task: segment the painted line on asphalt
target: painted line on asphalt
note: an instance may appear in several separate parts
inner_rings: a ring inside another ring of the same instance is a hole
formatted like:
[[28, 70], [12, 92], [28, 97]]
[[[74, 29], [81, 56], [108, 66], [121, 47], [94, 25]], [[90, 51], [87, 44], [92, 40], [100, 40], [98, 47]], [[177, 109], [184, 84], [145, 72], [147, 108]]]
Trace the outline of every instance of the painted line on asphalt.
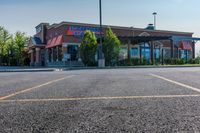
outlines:
[[197, 92], [200, 92], [200, 89], [195, 87], [193, 87], [189, 85], [182, 83], [169, 79], [162, 76], [161, 76], [154, 74], [148, 74], [150, 75], [157, 78], [164, 80], [177, 85], [190, 89]]
[[63, 80], [73, 77], [75, 75], [72, 75], [65, 77], [50, 81], [36, 86], [29, 88], [16, 92], [13, 93], [2, 97], [0, 97], [0, 100], [4, 100], [11, 97], [15, 96], [19, 94], [25, 93], [39, 88], [53, 83]]
[[0, 100], [0, 103], [9, 102], [48, 102], [65, 101], [75, 101], [92, 100], [112, 100], [129, 99], [145, 99], [162, 98], [176, 98], [193, 97], [200, 97], [200, 95], [154, 95], [150, 96], [126, 96], [110, 97], [93, 97], [77, 98], [66, 98], [50, 99], [25, 99], [9, 100]]

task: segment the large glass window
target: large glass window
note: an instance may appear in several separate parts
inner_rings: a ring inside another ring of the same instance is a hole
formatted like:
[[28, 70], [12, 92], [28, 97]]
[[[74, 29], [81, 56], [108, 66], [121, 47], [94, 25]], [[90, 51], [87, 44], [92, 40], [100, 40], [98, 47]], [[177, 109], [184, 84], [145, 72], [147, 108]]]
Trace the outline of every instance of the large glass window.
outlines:
[[139, 53], [138, 48], [132, 48], [131, 51], [131, 57], [138, 57]]
[[187, 50], [181, 50], [179, 51], [180, 57], [180, 58], [185, 59], [189, 59], [190, 55], [190, 52]]
[[161, 49], [157, 48], [155, 50], [155, 58], [158, 59], [160, 58], [160, 50]]
[[142, 53], [141, 52], [142, 57], [148, 60], [150, 59], [150, 48], [148, 44], [146, 42], [144, 46], [143, 44], [141, 47], [141, 51]]

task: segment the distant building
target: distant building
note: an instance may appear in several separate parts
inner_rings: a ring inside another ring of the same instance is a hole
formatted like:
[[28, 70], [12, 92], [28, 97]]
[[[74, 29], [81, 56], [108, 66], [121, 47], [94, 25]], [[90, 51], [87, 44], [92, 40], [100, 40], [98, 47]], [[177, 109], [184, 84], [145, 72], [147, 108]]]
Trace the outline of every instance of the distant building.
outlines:
[[[164, 58], [184, 58], [186, 59], [195, 58], [195, 44], [194, 42], [195, 38], [192, 38], [193, 33], [185, 32], [168, 31], [160, 30], [154, 30], [154, 26], [153, 28], [151, 24], [146, 29], [129, 27], [111, 26], [103, 26], [103, 34], [105, 34], [106, 28], [111, 27], [114, 33], [118, 36], [122, 43], [120, 57], [121, 59], [126, 58], [145, 58], [152, 62], [155, 61], [160, 62]], [[30, 65], [33, 66], [70, 66], [68, 65], [77, 66], [82, 65], [78, 50], [85, 30], [89, 30], [93, 31], [98, 39], [100, 33], [99, 26], [94, 24], [75, 23], [69, 22], [60, 22], [62, 23], [49, 25], [49, 23], [42, 23], [36, 26], [36, 34], [30, 38], [29, 45], [29, 54], [31, 61]]]

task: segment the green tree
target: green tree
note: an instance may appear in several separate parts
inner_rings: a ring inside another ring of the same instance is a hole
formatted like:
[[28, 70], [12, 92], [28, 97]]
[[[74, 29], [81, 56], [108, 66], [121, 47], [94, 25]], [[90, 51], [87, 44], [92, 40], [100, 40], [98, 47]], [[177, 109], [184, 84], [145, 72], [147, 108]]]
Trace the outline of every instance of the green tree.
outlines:
[[11, 36], [7, 44], [6, 45], [6, 49], [7, 53], [6, 57], [8, 62], [9, 67], [11, 65], [16, 65], [17, 63], [16, 64], [17, 60], [16, 62], [17, 58], [15, 55], [16, 51], [16, 47], [13, 36], [11, 34]]
[[105, 61], [106, 65], [113, 65], [118, 61], [120, 50], [120, 41], [117, 37], [113, 32], [111, 28], [108, 28], [106, 32], [105, 41], [104, 39], [103, 48], [103, 52], [105, 57]]
[[86, 66], [93, 66], [97, 63], [95, 61], [95, 57], [97, 50], [98, 46], [97, 44], [97, 40], [95, 34], [91, 31], [87, 31], [89, 30], [85, 31], [81, 44], [80, 48], [80, 52], [81, 58], [83, 62]]
[[9, 33], [5, 28], [1, 27], [0, 28], [0, 64], [4, 63], [5, 61], [5, 55], [8, 53], [5, 51], [6, 47], [6, 46], [10, 38], [10, 34]]
[[26, 47], [27, 49], [27, 44], [28, 38], [24, 32], [21, 32], [19, 31], [15, 33], [14, 41], [15, 45], [15, 53], [18, 60], [17, 62], [19, 63], [16, 65], [23, 65], [24, 58], [23, 55], [25, 51]]

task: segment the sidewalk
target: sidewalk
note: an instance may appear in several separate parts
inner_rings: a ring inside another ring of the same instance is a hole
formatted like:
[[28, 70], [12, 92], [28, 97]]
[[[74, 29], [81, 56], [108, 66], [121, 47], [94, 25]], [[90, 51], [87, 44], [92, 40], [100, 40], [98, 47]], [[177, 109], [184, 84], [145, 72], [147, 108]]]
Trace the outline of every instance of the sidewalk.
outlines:
[[47, 68], [45, 67], [41, 68], [27, 67], [4, 67], [0, 66], [0, 72], [47, 72], [54, 71], [58, 71], [61, 69], [57, 68]]
[[42, 67], [38, 68], [30, 67], [1, 67], [0, 65], [0, 72], [44, 72], [59, 71], [63, 71], [76, 70], [97, 69], [123, 69], [140, 68], [176, 68], [193, 67], [200, 67], [200, 64], [188, 64], [186, 65], [153, 65], [137, 66], [121, 66], [107, 67], [103, 68], [93, 67], [52, 67], [54, 68], [50, 67]]

